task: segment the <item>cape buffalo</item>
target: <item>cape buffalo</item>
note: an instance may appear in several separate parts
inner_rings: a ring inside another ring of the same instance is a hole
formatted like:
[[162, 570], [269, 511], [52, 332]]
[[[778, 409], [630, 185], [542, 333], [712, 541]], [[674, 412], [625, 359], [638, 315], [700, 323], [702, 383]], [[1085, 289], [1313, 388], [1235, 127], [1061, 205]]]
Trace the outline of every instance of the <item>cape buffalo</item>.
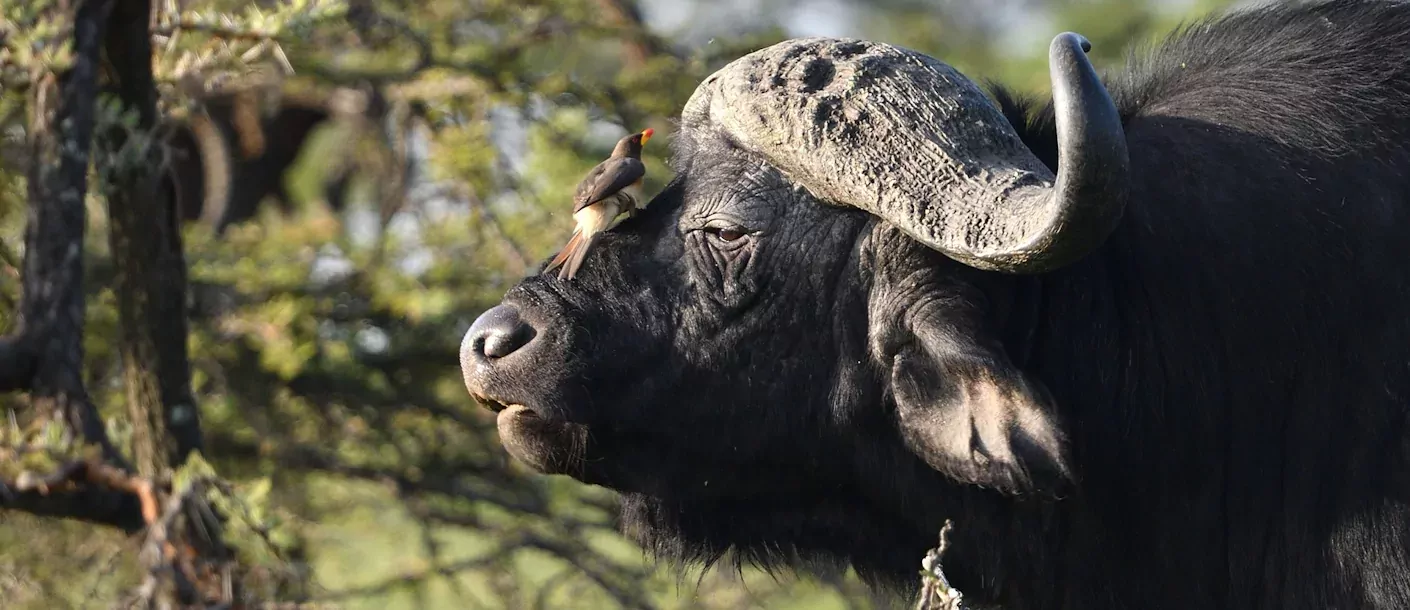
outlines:
[[860, 40], [808, 38], [787, 41], [740, 58], [704, 81], [683, 109], [671, 164], [677, 175], [640, 215], [606, 233], [572, 282], [544, 274], [526, 278], [474, 323], [463, 341], [461, 365], [470, 394], [495, 410], [506, 451], [536, 469], [621, 491], [624, 529], [657, 554], [695, 566], [727, 559], [776, 566], [851, 565], [872, 582], [909, 586], [945, 518], [955, 523], [945, 570], [969, 600], [1013, 609], [1410, 608], [1410, 6], [1395, 2], [1342, 1], [1265, 7], [1202, 21], [1177, 33], [1120, 72], [1098, 78], [1080, 35], [1059, 34], [1049, 47], [1053, 100], [1040, 106], [994, 88], [989, 95], [945, 63], [905, 49]]

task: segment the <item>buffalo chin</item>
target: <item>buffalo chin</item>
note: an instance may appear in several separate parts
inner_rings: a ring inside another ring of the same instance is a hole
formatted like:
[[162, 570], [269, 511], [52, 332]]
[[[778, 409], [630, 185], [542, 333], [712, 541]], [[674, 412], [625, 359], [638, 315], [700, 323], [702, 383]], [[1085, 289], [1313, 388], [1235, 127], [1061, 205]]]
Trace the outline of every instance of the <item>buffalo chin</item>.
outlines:
[[581, 478], [583, 457], [587, 436], [587, 426], [552, 417], [547, 417], [535, 410], [522, 405], [511, 405], [498, 413], [496, 420], [498, 433], [505, 450], [515, 459], [543, 474], [561, 474]]

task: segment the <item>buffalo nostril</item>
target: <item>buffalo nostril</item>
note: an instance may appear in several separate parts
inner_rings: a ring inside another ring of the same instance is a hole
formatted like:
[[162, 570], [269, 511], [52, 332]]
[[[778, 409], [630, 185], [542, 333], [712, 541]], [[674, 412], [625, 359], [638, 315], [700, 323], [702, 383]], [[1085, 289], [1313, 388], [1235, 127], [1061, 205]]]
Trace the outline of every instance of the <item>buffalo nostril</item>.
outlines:
[[512, 353], [527, 342], [521, 336], [527, 333], [516, 333], [509, 335], [493, 334], [485, 338], [482, 349], [482, 354], [490, 358], [501, 358]]
[[470, 351], [481, 358], [496, 359], [508, 356], [529, 343], [536, 336], [536, 331], [522, 320], [516, 307], [501, 304], [486, 311], [477, 318], [467, 333]]

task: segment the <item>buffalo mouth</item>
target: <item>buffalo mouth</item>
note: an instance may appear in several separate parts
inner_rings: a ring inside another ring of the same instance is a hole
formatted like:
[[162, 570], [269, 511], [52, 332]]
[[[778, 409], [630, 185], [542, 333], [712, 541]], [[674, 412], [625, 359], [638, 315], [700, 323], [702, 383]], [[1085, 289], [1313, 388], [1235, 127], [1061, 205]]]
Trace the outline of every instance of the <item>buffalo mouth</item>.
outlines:
[[491, 397], [472, 392], [472, 398], [489, 410], [494, 413], [499, 413], [509, 408], [510, 404]]
[[536, 471], [545, 474], [560, 474], [582, 479], [584, 474], [583, 467], [588, 431], [585, 425], [569, 421], [547, 410], [482, 396], [475, 396], [478, 401], [496, 414], [496, 427], [502, 445], [510, 456]]

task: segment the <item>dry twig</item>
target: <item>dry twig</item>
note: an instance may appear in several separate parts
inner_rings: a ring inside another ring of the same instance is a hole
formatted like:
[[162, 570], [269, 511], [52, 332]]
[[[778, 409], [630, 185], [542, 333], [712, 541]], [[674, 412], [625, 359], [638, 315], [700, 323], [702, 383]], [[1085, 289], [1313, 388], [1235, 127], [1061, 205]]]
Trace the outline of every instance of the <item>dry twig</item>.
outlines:
[[930, 550], [922, 561], [922, 589], [916, 610], [963, 610], [962, 593], [951, 586], [943, 572], [941, 565], [941, 558], [948, 546], [948, 535], [952, 527], [952, 523], [948, 518], [940, 529], [938, 546]]

